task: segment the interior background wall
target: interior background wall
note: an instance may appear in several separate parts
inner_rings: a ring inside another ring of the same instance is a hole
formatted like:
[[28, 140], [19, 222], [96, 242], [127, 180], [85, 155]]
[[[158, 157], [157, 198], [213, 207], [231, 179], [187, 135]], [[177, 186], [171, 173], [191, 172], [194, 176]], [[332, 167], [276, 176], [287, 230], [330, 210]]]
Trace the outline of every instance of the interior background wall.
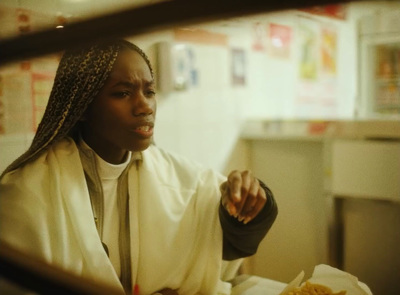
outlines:
[[[167, 93], [158, 93], [158, 114], [155, 132], [155, 142], [161, 147], [173, 152], [180, 153], [221, 171], [226, 167], [229, 156], [233, 150], [240, 134], [243, 122], [249, 119], [275, 119], [290, 120], [302, 118], [314, 120], [329, 119], [354, 119], [357, 90], [357, 20], [360, 16], [391, 8], [373, 3], [369, 5], [353, 3], [347, 7], [345, 20], [341, 20], [311, 15], [298, 11], [290, 11], [254, 16], [250, 21], [239, 18], [196, 26], [202, 29], [227, 35], [227, 45], [215, 45], [210, 43], [186, 42], [176, 40], [173, 29], [129, 38], [154, 57], [154, 44], [164, 40], [173, 44], [185, 43], [191, 47], [196, 58], [195, 64], [198, 75], [197, 84], [183, 91], [174, 91]], [[3, 118], [14, 118], [13, 124], [3, 124], [6, 128], [0, 132], [0, 145], [3, 152], [0, 159], [0, 170], [2, 170], [28, 146], [38, 122], [31, 119], [33, 110], [37, 105], [30, 90], [22, 91], [20, 85], [32, 85], [34, 76], [39, 73], [53, 74], [58, 61], [59, 56], [32, 61], [29, 70], [20, 63], [0, 70], [1, 82], [3, 91], [0, 95], [3, 111]], [[298, 23], [305, 18], [309, 19], [317, 29], [327, 26], [335, 30], [337, 38], [337, 74], [335, 80], [336, 93], [333, 105], [327, 106], [317, 100], [310, 104], [299, 103], [298, 95], [299, 83], [299, 65], [300, 51]], [[32, 30], [53, 24], [59, 19], [60, 14], [72, 18], [86, 17], [94, 6], [93, 14], [100, 13], [101, 2], [95, 5], [90, 1], [71, 3], [67, 1], [36, 1], [33, 7], [29, 1], [8, 1], [1, 2], [0, 8], [7, 17], [1, 20], [1, 35], [18, 34], [18, 26], [16, 20], [21, 7], [29, 12]], [[291, 31], [288, 58], [277, 58], [267, 49], [260, 51], [253, 50], [254, 36], [254, 26], [257, 22], [264, 30], [265, 37], [268, 33], [267, 29], [270, 24], [276, 24], [288, 27]], [[232, 49], [243, 49], [245, 60], [244, 67], [245, 83], [241, 85], [232, 85]], [[40, 109], [44, 109], [45, 103], [44, 99], [51, 90], [48, 79], [41, 95]], [[128, 5], [128, 1], [122, 1], [109, 11], [121, 9]], [[16, 131], [10, 131], [11, 126], [24, 125]], [[9, 81], [21, 81], [12, 87]], [[108, 9], [108, 4], [103, 6], [104, 10]]]

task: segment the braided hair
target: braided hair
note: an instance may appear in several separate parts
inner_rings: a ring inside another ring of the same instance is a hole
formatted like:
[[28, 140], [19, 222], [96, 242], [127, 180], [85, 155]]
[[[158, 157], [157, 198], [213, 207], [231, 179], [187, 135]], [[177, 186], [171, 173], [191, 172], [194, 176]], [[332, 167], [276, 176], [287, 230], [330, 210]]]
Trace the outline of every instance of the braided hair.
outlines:
[[114, 64], [120, 51], [124, 49], [134, 50], [141, 55], [149, 67], [152, 77], [154, 77], [153, 69], [147, 55], [137, 46], [125, 40], [118, 39], [109, 41], [101, 42], [78, 48], [66, 51], [60, 61], [47, 105], [42, 119], [29, 149], [6, 168], [2, 175], [10, 171], [14, 170], [39, 157], [41, 153], [54, 143], [67, 136], [73, 135], [78, 123], [88, 106], [101, 90], [110, 74]]

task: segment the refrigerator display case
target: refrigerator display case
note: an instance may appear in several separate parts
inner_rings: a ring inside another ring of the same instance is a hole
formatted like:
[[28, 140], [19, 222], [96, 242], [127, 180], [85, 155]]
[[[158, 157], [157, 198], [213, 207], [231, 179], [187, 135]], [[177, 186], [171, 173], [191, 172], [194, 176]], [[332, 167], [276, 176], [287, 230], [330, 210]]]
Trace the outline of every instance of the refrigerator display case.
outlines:
[[358, 115], [363, 119], [400, 119], [400, 9], [387, 12], [382, 12], [362, 18], [359, 24], [359, 47], [360, 95], [358, 105]]

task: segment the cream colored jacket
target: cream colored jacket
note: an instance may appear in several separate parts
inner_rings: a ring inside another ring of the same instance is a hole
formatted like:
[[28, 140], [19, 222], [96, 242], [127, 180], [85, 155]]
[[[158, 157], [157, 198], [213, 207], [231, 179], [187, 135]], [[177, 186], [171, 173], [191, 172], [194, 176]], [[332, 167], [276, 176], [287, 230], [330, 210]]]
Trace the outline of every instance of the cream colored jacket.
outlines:
[[[223, 181], [223, 177], [210, 170], [206, 170], [189, 161], [169, 154], [152, 145], [143, 154], [141, 164], [131, 165], [128, 175], [129, 212], [132, 278], [132, 286], [138, 283], [142, 294], [149, 294], [166, 287], [179, 289], [179, 294], [230, 294], [230, 285], [219, 280], [223, 271], [222, 258], [222, 232], [218, 216], [218, 208], [220, 200], [219, 184]], [[58, 266], [74, 274], [122, 288], [121, 284], [103, 247], [95, 223], [89, 194], [78, 150], [73, 140], [68, 138], [56, 143], [37, 159], [21, 168], [7, 174], [1, 179], [0, 190], [0, 239], [5, 242], [33, 256]]]

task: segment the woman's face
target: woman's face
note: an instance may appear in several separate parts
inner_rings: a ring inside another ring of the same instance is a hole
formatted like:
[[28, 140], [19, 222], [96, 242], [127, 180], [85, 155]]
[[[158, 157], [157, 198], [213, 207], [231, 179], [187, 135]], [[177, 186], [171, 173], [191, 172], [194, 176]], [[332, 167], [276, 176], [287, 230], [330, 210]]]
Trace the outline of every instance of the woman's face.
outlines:
[[117, 164], [123, 161], [127, 151], [142, 151], [148, 148], [152, 140], [156, 109], [155, 88], [154, 81], [149, 68], [147, 64], [141, 55], [135, 51], [127, 49], [123, 49], [120, 53], [114, 65], [110, 75], [101, 91], [89, 106], [83, 119], [83, 125], [82, 136], [86, 143], [101, 157], [106, 161], [110, 163]]

